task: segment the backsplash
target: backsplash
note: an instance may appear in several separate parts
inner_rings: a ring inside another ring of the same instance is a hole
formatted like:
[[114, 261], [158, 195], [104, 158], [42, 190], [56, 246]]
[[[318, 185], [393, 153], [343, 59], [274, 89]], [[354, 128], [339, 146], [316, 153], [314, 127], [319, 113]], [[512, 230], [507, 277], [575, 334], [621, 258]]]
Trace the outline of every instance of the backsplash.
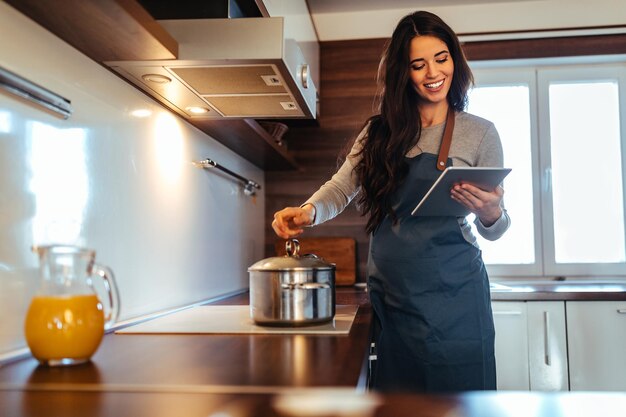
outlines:
[[[245, 289], [248, 285], [247, 267], [263, 256], [265, 218], [264, 172], [174, 115], [109, 71], [66, 44], [4, 3], [0, 4], [0, 66], [72, 101], [73, 113], [66, 121], [0, 89], [0, 293], [0, 359], [24, 348], [23, 321], [30, 299], [37, 288], [37, 259], [30, 249], [33, 244], [64, 243], [89, 247], [97, 250], [97, 260], [111, 267], [115, 273], [122, 301], [120, 320], [124, 320], [192, 303]], [[219, 172], [195, 167], [191, 162], [208, 158], [260, 184], [262, 188], [254, 197], [246, 196], [241, 184]], [[132, 112], [143, 108], [144, 114]]]

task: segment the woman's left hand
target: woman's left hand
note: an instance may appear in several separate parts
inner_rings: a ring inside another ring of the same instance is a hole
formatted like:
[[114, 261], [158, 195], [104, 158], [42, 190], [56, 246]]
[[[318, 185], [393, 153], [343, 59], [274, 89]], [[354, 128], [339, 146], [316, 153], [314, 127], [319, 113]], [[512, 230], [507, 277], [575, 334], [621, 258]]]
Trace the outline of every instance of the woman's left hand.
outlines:
[[502, 215], [502, 210], [500, 205], [503, 197], [504, 191], [499, 185], [491, 192], [483, 190], [470, 184], [465, 183], [455, 185], [451, 191], [451, 197], [458, 202], [466, 207], [478, 217], [483, 225], [488, 227], [494, 224]]

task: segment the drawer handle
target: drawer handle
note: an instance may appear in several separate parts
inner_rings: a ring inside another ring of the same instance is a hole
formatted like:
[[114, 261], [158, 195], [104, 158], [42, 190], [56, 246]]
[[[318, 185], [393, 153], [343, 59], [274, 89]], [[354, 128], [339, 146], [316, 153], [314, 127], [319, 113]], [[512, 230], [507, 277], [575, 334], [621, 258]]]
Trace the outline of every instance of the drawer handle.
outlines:
[[550, 341], [549, 336], [550, 332], [550, 328], [549, 313], [546, 311], [544, 311], [544, 356], [545, 364], [549, 366], [551, 365], [550, 348]]
[[617, 309], [617, 313], [620, 314], [626, 314], [626, 309]]

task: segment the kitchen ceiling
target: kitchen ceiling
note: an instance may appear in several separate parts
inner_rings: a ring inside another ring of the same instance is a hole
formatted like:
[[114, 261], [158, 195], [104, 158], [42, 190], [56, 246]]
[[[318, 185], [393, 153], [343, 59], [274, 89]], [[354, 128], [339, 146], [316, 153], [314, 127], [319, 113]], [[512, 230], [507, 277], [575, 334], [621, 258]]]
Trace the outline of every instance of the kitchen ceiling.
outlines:
[[359, 39], [386, 38], [390, 36], [398, 21], [404, 16], [417, 10], [427, 10], [440, 16], [462, 37], [488, 37], [493, 38], [537, 31], [584, 30], [623, 28], [626, 17], [626, 8], [622, 7], [619, 0], [596, 0], [592, 9], [587, 0], [384, 0], [306, 0], [319, 40], [324, 41]]

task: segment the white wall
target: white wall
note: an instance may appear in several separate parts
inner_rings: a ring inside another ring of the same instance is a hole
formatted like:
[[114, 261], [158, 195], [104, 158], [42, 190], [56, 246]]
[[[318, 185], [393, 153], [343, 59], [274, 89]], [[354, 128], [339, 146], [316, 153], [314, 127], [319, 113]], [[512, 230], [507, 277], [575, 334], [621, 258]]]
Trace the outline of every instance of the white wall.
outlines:
[[413, 8], [372, 10], [367, 11], [314, 14], [312, 17], [317, 31], [319, 41], [351, 39], [385, 38], [390, 37], [398, 21], [405, 15], [420, 9], [428, 10], [440, 16], [459, 34], [510, 31], [523, 31], [547, 29], [581, 28], [599, 26], [626, 25], [626, 3], [622, 0], [596, 0], [592, 2], [587, 0], [519, 0], [507, 2], [486, 2], [472, 1], [473, 4], [458, 4], [443, 6], [433, 4], [437, 2], [424, 2], [428, 5], [420, 7], [420, 2], [416, 1]]
[[[0, 92], [0, 359], [25, 346], [22, 327], [28, 304], [37, 287], [37, 260], [30, 250], [31, 245], [57, 242], [83, 245], [97, 250], [97, 260], [114, 269], [122, 299], [121, 320], [184, 305], [246, 288], [248, 284], [247, 267], [263, 256], [265, 214], [263, 191], [254, 198], [246, 196], [238, 183], [219, 173], [196, 168], [190, 162], [208, 157], [264, 186], [264, 172], [171, 113], [100, 65], [92, 61], [4, 3], [0, 2], [0, 66], [71, 100], [74, 112], [68, 120], [63, 120], [5, 92]], [[150, 109], [153, 115], [144, 119], [131, 116], [130, 111], [137, 108]]]

